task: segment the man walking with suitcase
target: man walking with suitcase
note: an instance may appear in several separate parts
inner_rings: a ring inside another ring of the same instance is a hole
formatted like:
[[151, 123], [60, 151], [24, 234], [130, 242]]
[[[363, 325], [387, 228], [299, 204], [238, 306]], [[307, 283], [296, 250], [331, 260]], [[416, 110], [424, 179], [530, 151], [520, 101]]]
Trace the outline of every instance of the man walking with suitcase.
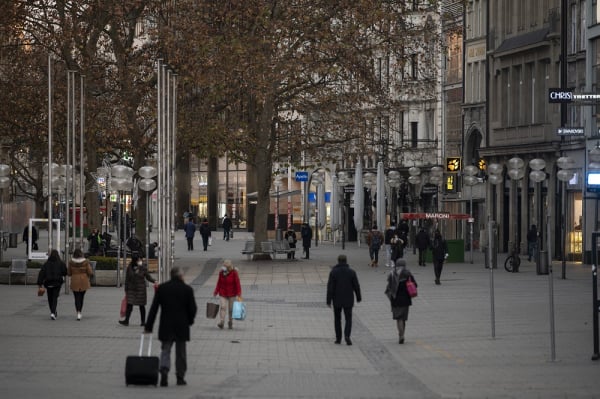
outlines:
[[161, 311], [158, 337], [161, 342], [160, 371], [160, 386], [168, 386], [168, 374], [170, 367], [170, 359], [171, 349], [174, 342], [176, 359], [175, 364], [177, 381], [177, 385], [186, 385], [185, 374], [187, 369], [186, 350], [186, 341], [190, 341], [190, 326], [193, 324], [197, 309], [193, 289], [184, 282], [182, 269], [174, 266], [171, 272], [171, 280], [160, 285], [155, 293], [145, 326], [145, 333], [151, 333], [159, 306]]

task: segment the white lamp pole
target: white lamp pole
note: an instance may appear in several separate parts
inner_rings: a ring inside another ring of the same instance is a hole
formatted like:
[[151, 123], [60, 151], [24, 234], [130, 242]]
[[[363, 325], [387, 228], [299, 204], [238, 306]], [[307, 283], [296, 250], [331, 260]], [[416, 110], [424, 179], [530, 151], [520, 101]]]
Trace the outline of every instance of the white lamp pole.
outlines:
[[479, 180], [476, 176], [479, 171], [479, 169], [473, 165], [469, 165], [464, 168], [464, 172], [465, 176], [463, 180], [463, 184], [470, 187], [470, 206], [469, 213], [470, 235], [470, 263], [473, 264], [473, 226], [474, 222], [473, 215], [473, 186], [479, 183]]
[[561, 244], [562, 248], [561, 252], [562, 266], [562, 279], [566, 279], [566, 258], [567, 254], [566, 241], [566, 228], [568, 208], [567, 207], [567, 198], [566, 194], [567, 188], [567, 182], [573, 178], [575, 173], [573, 169], [575, 165], [575, 163], [573, 159], [569, 157], [560, 157], [557, 161], [557, 165], [559, 169], [557, 173], [557, 177], [559, 181], [563, 182], [561, 201], [564, 208], [561, 220]]
[[146, 219], [145, 223], [146, 241], [146, 262], [148, 262], [149, 256], [149, 247], [150, 243], [149, 228], [149, 209], [150, 205], [149, 200], [149, 196], [150, 192], [156, 188], [156, 182], [153, 178], [157, 175], [157, 169], [152, 166], [144, 166], [139, 169], [138, 174], [143, 178], [138, 182], [138, 187], [142, 190], [146, 192]]

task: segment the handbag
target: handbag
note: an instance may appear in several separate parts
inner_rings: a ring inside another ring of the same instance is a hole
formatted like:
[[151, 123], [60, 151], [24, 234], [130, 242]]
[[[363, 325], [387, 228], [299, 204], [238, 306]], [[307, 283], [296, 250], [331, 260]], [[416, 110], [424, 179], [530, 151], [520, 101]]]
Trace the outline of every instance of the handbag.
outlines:
[[232, 318], [236, 320], [245, 320], [246, 316], [246, 307], [244, 302], [239, 301], [235, 300], [233, 304], [232, 311]]
[[212, 237], [209, 237], [208, 240], [208, 245], [211, 246], [212, 244]]
[[44, 295], [46, 290], [45, 289], [44, 287], [39, 287], [37, 292], [37, 296], [42, 296]]
[[406, 281], [406, 288], [408, 293], [411, 298], [413, 298], [417, 296], [417, 288], [415, 284], [412, 280], [408, 279]]
[[126, 317], [127, 305], [127, 296], [125, 295], [122, 300], [121, 302], [120, 313], [120, 317], [122, 318]]
[[210, 319], [214, 319], [217, 317], [220, 307], [221, 306], [217, 303], [210, 301], [206, 303], [206, 317]]

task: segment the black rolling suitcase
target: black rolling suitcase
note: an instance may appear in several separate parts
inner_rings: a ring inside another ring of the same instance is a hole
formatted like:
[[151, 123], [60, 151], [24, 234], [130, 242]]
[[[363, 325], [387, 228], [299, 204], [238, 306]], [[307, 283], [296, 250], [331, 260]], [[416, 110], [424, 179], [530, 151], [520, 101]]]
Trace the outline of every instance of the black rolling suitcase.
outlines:
[[148, 351], [146, 356], [142, 356], [142, 353], [144, 341], [144, 334], [142, 334], [140, 344], [138, 356], [129, 356], [126, 358], [125, 373], [125, 379], [126, 385], [158, 385], [159, 365], [159, 358], [156, 356], [151, 356], [152, 340], [152, 335], [149, 336]]

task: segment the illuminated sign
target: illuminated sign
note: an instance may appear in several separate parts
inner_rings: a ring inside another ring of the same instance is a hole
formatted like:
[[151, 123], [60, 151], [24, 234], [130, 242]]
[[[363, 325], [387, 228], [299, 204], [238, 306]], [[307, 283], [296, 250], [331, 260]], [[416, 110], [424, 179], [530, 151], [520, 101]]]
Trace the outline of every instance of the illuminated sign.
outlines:
[[485, 160], [486, 159], [480, 158], [477, 163], [477, 165], [478, 169], [485, 172], [487, 169], [487, 164]]
[[449, 172], [457, 172], [461, 170], [461, 157], [447, 157], [446, 160], [446, 171]]

